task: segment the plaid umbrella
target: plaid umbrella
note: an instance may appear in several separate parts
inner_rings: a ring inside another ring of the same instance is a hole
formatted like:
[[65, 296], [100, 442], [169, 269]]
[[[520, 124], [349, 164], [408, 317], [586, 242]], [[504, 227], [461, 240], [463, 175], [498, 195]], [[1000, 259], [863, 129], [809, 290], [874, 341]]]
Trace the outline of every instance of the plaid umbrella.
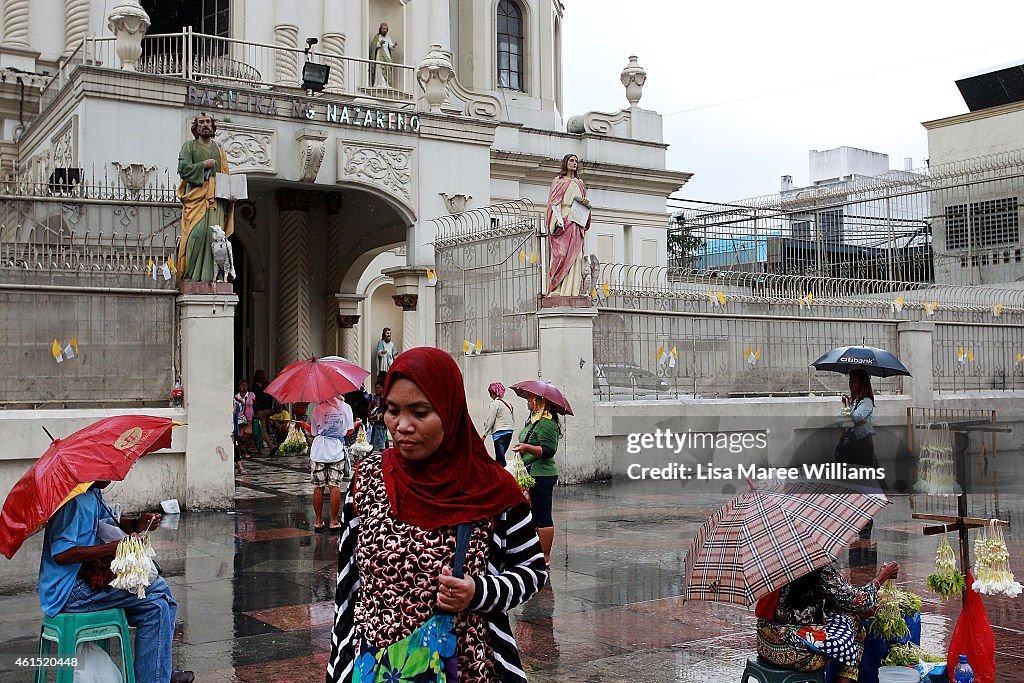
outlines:
[[685, 599], [705, 600], [747, 605], [802, 576], [833, 562], [875, 514], [889, 502], [881, 492], [867, 493], [848, 485], [828, 482], [774, 482], [751, 487], [727, 503], [706, 521], [696, 534], [684, 563]]

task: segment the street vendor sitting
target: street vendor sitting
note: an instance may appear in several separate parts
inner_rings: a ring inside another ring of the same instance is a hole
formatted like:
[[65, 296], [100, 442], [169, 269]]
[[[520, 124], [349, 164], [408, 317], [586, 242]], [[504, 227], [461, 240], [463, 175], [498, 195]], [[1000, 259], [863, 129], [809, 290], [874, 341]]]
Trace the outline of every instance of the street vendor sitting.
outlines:
[[899, 566], [891, 561], [881, 566], [873, 581], [862, 587], [855, 587], [837, 571], [834, 565], [829, 565], [801, 577], [760, 599], [756, 605], [758, 652], [760, 657], [777, 666], [802, 672], [823, 670], [834, 659], [838, 666], [837, 683], [848, 683], [858, 680], [860, 662], [863, 655], [865, 632], [857, 616], [871, 614], [877, 605], [879, 587], [888, 580], [897, 577]]
[[195, 674], [188, 671], [172, 671], [171, 653], [177, 605], [164, 578], [157, 577], [145, 590], [145, 598], [138, 598], [135, 593], [109, 586], [110, 562], [116, 554], [119, 541], [101, 542], [98, 530], [103, 523], [117, 524], [126, 534], [143, 532], [160, 524], [161, 514], [145, 513], [136, 519], [117, 518], [103, 498], [102, 491], [110, 482], [97, 481], [85, 492], [69, 500], [49, 519], [44, 536], [39, 575], [39, 594], [42, 610], [49, 618], [61, 613], [80, 613], [119, 608], [124, 610], [128, 624], [137, 628], [134, 668], [136, 683], [192, 683]]

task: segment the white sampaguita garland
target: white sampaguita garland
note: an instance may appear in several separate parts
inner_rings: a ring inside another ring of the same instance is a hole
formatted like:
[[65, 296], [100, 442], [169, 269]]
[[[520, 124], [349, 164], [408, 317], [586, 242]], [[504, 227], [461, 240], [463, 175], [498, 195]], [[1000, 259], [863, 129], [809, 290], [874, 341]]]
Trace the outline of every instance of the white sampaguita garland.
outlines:
[[1000, 527], [993, 521], [975, 541], [976, 567], [977, 575], [972, 587], [976, 592], [992, 595], [1003, 594], [1012, 598], [1020, 595], [1024, 588], [1015, 578], [1010, 567], [1008, 550]]
[[141, 599], [145, 597], [145, 590], [151, 583], [150, 578], [151, 572], [156, 574], [156, 568], [153, 560], [155, 553], [152, 547], [149, 533], [129, 535], [119, 542], [114, 560], [111, 563], [111, 570], [116, 575], [109, 585], [134, 593]]

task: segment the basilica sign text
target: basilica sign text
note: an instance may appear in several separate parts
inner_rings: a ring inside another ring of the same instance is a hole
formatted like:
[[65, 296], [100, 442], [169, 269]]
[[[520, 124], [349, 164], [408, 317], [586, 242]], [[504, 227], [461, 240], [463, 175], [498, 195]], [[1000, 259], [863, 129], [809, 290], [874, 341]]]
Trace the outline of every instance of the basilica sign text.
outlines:
[[283, 117], [346, 126], [419, 134], [421, 128], [420, 117], [415, 114], [295, 97], [281, 97], [240, 90], [200, 87], [191, 84], [187, 90], [186, 105], [211, 110], [234, 111], [271, 117]]

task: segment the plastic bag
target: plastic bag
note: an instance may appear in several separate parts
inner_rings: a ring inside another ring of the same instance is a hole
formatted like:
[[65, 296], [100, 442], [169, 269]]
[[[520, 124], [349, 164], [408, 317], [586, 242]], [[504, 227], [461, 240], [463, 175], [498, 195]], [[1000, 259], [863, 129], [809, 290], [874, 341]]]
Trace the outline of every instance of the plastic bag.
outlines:
[[959, 654], [967, 654], [968, 661], [974, 672], [976, 683], [995, 683], [995, 653], [994, 636], [989, 619], [980, 595], [972, 587], [974, 580], [972, 573], [967, 571], [965, 604], [957, 621], [951, 640], [947, 658], [947, 671], [951, 681], [954, 669], [959, 660]]
[[78, 665], [74, 673], [74, 683], [120, 683], [123, 679], [122, 674], [118, 667], [108, 654], [97, 643], [89, 641], [78, 645], [77, 650]]

